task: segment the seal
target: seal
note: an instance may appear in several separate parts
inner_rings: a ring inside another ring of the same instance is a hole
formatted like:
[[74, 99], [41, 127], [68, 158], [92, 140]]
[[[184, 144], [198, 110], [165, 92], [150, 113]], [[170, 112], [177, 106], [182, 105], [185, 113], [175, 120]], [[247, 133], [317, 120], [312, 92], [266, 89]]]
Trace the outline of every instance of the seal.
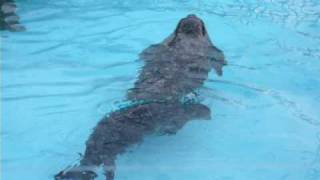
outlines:
[[192, 101], [182, 101], [183, 98], [202, 86], [207, 77], [211, 69], [215, 69], [218, 75], [222, 75], [222, 67], [227, 64], [224, 58], [222, 51], [215, 47], [210, 40], [203, 21], [195, 15], [189, 15], [185, 18], [181, 19], [176, 29], [169, 37], [159, 44], [152, 45], [146, 49], [140, 54], [140, 59], [144, 60], [144, 65], [138, 79], [135, 83], [133, 88], [128, 91], [127, 99], [133, 102], [133, 105], [116, 111], [111, 113], [99, 122], [90, 136], [86, 143], [86, 149], [79, 165], [60, 172], [54, 176], [55, 180], [94, 180], [97, 176], [95, 172], [100, 165], [103, 165], [104, 172], [107, 180], [114, 180], [115, 174], [115, 161], [117, 156], [125, 152], [127, 148], [134, 144], [141, 143], [145, 135], [154, 134], [171, 135], [177, 133], [189, 120], [207, 120], [211, 119], [211, 113], [208, 107], [198, 102]]
[[16, 13], [16, 5], [14, 1], [15, 0], [0, 0], [0, 30], [7, 30], [15, 32], [22, 31], [26, 30], [25, 29], [25, 27], [20, 24], [19, 23], [19, 17]]

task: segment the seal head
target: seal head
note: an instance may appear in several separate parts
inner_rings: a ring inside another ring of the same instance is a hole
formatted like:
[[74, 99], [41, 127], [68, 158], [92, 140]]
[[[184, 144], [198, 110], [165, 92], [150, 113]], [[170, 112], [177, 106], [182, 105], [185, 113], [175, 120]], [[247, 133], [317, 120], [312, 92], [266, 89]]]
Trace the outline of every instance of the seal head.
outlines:
[[185, 19], [184, 17], [179, 23], [175, 31], [175, 35], [177, 36], [179, 34], [184, 34], [189, 36], [198, 37], [205, 36], [206, 34], [206, 30], [203, 21], [195, 15], [194, 14], [190, 14], [192, 15], [188, 15]]

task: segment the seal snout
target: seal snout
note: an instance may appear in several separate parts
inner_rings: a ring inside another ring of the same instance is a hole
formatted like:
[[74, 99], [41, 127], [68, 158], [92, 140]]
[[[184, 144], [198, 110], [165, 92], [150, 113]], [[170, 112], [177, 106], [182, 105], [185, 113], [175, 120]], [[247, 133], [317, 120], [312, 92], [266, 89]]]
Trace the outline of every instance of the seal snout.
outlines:
[[204, 30], [203, 28], [204, 26], [202, 20], [199, 18], [194, 14], [189, 14], [189, 15], [181, 20], [178, 27], [178, 33], [182, 33], [184, 34], [196, 36], [200, 36], [204, 34]]

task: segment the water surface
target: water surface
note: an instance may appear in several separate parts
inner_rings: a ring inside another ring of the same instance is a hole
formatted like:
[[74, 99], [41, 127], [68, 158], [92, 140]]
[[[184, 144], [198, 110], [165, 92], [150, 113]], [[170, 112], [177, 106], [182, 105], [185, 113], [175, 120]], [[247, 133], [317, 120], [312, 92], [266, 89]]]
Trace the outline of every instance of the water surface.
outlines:
[[212, 72], [204, 87], [200, 91], [202, 101], [212, 109], [212, 121], [192, 121], [174, 136], [148, 136], [143, 144], [130, 148], [130, 152], [120, 156], [117, 161], [116, 179], [121, 180], [195, 180], [320, 180], [320, 34], [320, 2], [316, 0], [250, 0], [216, 0], [181, 1], [175, 0], [117, 0], [108, 2], [104, 0], [54, 0], [44, 1], [34, 1], [18, 1], [18, 12], [28, 31], [20, 33], [1, 32], [1, 114], [2, 180], [36, 180], [52, 179], [52, 176], [63, 168], [76, 162], [84, 148], [84, 143], [101, 117], [123, 105], [127, 89], [132, 88], [143, 63], [137, 59], [138, 53], [151, 44], [162, 40], [173, 31], [179, 19], [190, 13], [195, 13], [205, 21], [209, 33], [215, 45], [224, 51], [229, 64], [224, 70], [224, 77], [218, 77]]

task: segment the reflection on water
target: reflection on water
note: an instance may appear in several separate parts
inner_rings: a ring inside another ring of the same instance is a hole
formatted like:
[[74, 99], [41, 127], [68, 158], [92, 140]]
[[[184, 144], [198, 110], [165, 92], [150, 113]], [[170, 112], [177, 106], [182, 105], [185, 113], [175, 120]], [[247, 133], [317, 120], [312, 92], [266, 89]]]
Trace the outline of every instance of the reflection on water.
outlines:
[[132, 88], [142, 65], [137, 59], [139, 52], [151, 44], [159, 42], [171, 32], [179, 19], [190, 13], [196, 13], [205, 21], [209, 33], [214, 43], [223, 50], [230, 65], [225, 68], [223, 77], [218, 77], [212, 73], [203, 88], [199, 89], [200, 98], [212, 111], [212, 121], [191, 122], [174, 136], [159, 136], [147, 137], [144, 143], [131, 148], [130, 152], [119, 157], [117, 161], [117, 179], [170, 179], [260, 179], [315, 180], [320, 178], [319, 104], [320, 40], [319, 34], [320, 4], [317, 0], [259, 1], [216, 1], [202, 0], [193, 2], [169, 0], [137, 1], [128, 0], [107, 2], [102, 0], [88, 1], [38, 1], [28, 2], [18, 1], [18, 12], [27, 31], [20, 33], [1, 32], [2, 40], [1, 82], [2, 98], [2, 172], [3, 179], [52, 179], [53, 175], [67, 165], [76, 163], [79, 158], [78, 152], [83, 152], [85, 141], [100, 118], [106, 114], [122, 107], [127, 89]]

